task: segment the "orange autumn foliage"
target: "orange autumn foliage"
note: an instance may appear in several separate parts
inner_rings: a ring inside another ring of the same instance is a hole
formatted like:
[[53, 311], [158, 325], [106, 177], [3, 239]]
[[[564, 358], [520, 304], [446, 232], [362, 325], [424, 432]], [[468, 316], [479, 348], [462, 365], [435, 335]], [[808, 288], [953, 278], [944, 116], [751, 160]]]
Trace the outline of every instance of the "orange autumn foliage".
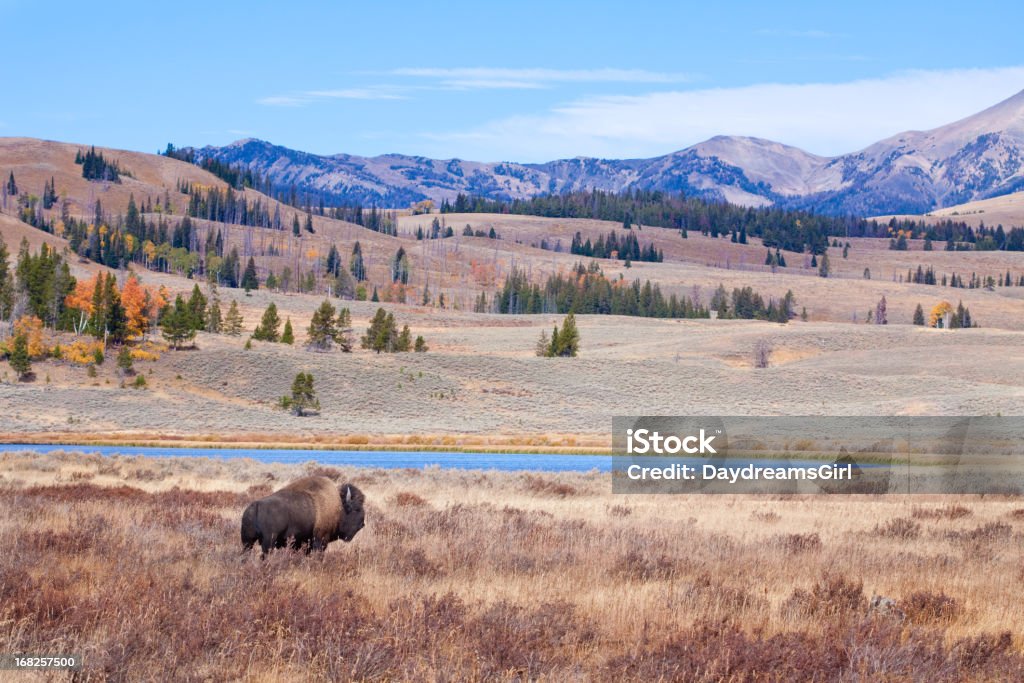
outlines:
[[74, 291], [66, 297], [65, 302], [66, 306], [77, 310], [83, 313], [87, 316], [91, 315], [93, 311], [92, 297], [96, 286], [98, 275], [94, 275], [93, 277], [87, 280], [77, 280]]
[[49, 351], [48, 346], [44, 337], [43, 323], [38, 317], [31, 315], [25, 315], [17, 319], [14, 324], [14, 332], [13, 337], [23, 336], [26, 337], [28, 348], [28, 353], [31, 358], [41, 358], [47, 355]]
[[934, 306], [930, 312], [929, 323], [930, 327], [937, 327], [940, 320], [942, 320], [947, 313], [951, 313], [953, 309], [952, 305], [947, 301], [943, 300]]
[[150, 318], [146, 292], [133, 273], [126, 280], [121, 291], [121, 304], [124, 309], [126, 318], [126, 326], [129, 337], [138, 337], [143, 335], [148, 328]]
[[[128, 335], [134, 338], [141, 337], [166, 303], [166, 290], [161, 286], [159, 290], [141, 285], [135, 273], [130, 273], [122, 286], [119, 294], [121, 304], [125, 312]], [[94, 312], [94, 297], [97, 286], [103, 287], [104, 274], [98, 273], [89, 279], [78, 281], [73, 292], [67, 296], [65, 302], [68, 307], [78, 310], [81, 316], [79, 331], [84, 327], [85, 322]]]

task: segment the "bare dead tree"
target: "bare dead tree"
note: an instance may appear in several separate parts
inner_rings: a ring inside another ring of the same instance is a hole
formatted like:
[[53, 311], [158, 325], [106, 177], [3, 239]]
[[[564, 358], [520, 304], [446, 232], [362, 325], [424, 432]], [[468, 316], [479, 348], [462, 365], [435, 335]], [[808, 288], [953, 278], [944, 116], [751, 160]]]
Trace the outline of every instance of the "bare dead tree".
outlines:
[[773, 351], [773, 347], [770, 341], [764, 338], [760, 338], [755, 342], [753, 354], [753, 368], [760, 369], [768, 368], [770, 364], [770, 358]]

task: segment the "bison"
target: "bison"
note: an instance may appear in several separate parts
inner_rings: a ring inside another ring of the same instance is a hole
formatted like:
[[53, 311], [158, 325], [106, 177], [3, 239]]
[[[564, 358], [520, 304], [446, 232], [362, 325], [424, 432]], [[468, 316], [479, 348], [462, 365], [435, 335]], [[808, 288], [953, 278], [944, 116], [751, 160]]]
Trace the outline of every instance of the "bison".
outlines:
[[303, 549], [308, 554], [313, 550], [324, 551], [329, 543], [339, 538], [348, 543], [364, 525], [364, 494], [353, 484], [337, 485], [328, 477], [315, 476], [298, 479], [270, 495], [251, 503], [243, 513], [241, 525], [241, 539], [244, 552], [250, 550], [259, 541], [264, 558], [271, 548], [282, 548], [290, 542], [293, 549]]

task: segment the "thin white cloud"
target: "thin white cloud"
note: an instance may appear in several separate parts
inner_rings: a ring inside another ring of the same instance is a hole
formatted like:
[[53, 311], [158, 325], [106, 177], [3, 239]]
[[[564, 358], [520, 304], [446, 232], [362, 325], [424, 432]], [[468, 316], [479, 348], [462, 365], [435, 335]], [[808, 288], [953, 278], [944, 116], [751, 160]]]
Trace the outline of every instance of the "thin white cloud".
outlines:
[[1024, 67], [904, 72], [883, 77], [842, 83], [781, 84], [771, 83], [740, 87], [658, 92], [635, 96], [606, 96], [581, 99], [540, 114], [502, 118], [468, 130], [424, 134], [445, 149], [445, 155], [479, 159], [539, 161], [581, 155], [609, 157], [630, 157], [658, 155], [688, 146], [717, 135], [739, 135], [759, 137], [794, 145], [818, 154], [835, 155], [853, 151], [907, 129], [929, 129], [968, 116], [1018, 92], [1024, 85]]
[[288, 107], [301, 107], [318, 101], [334, 99], [365, 100], [401, 100], [407, 98], [391, 89], [383, 87], [375, 88], [359, 88], [324, 90], [312, 90], [284, 95], [269, 96], [258, 99], [257, 103], [267, 106]]
[[283, 95], [279, 96], [270, 96], [257, 99], [257, 103], [267, 106], [292, 107], [304, 106], [310, 102], [310, 98], [298, 96]]
[[350, 89], [322, 90], [308, 91], [303, 94], [311, 98], [330, 99], [382, 100], [393, 100], [408, 99], [404, 96], [384, 89], [360, 88], [354, 88]]
[[541, 87], [545, 84], [566, 83], [660, 83], [664, 84], [690, 82], [694, 78], [691, 74], [648, 71], [640, 69], [619, 69], [613, 68], [579, 69], [519, 68], [464, 67], [456, 68], [437, 68], [412, 67], [395, 69], [387, 73], [393, 76], [410, 77], [436, 80], [442, 84], [460, 82], [465, 84], [476, 83], [480, 87], [496, 88], [502, 82], [513, 88], [522, 88], [526, 83], [533, 87]]
[[449, 80], [441, 81], [440, 86], [445, 89], [458, 90], [497, 89], [506, 89], [510, 90], [523, 89], [544, 89], [550, 87], [548, 84], [539, 82], [507, 80], [469, 79], [462, 79], [458, 80]]

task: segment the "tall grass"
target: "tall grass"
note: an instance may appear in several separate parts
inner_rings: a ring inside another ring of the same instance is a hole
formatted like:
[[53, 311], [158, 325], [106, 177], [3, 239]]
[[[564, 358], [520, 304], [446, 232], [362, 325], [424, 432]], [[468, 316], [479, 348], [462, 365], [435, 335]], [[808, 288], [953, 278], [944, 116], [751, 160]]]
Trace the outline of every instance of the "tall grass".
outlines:
[[[594, 474], [555, 475], [277, 466], [234, 461], [7, 454], [0, 487], [0, 652], [82, 653], [89, 680], [181, 680], [914, 680], [1015, 680], [1024, 672], [1020, 645], [1024, 612], [1015, 597], [1020, 573], [1020, 504], [1006, 500], [931, 497], [913, 502], [886, 498], [627, 497], [610, 495], [605, 477]], [[358, 483], [368, 496], [367, 526], [351, 544], [335, 543], [322, 558], [277, 551], [266, 561], [239, 554], [238, 521], [246, 502], [309, 470]], [[900, 608], [884, 614], [870, 609], [870, 597], [880, 593], [892, 598]], [[897, 533], [910, 516], [922, 521], [916, 534]]]

